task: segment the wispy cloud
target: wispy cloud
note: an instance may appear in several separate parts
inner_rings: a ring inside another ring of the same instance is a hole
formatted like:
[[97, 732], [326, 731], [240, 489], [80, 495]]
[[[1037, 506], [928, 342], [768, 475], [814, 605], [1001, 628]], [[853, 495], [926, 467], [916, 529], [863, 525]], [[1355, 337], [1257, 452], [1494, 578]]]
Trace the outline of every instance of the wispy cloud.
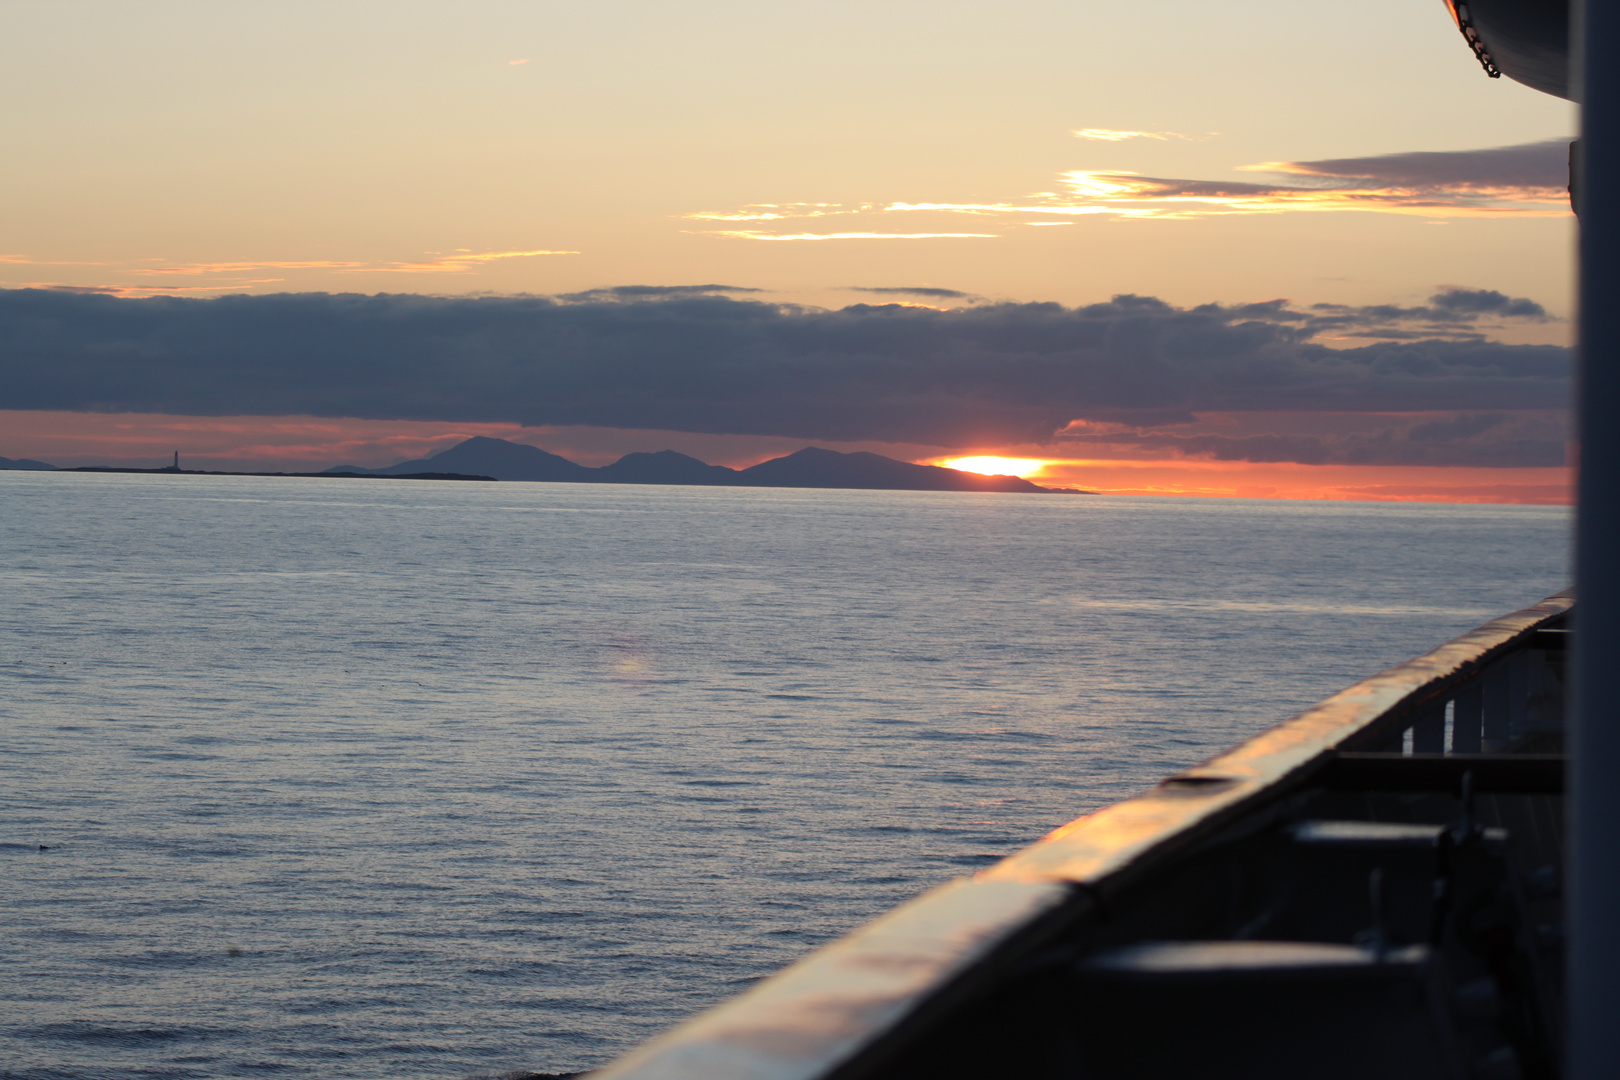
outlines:
[[347, 271], [354, 272], [362, 270], [405, 273], [464, 273], [472, 271], [480, 264], [504, 259], [546, 256], [577, 255], [580, 251], [570, 250], [528, 250], [523, 251], [488, 252], [476, 253], [468, 251], [443, 255], [427, 260], [361, 266]]
[[47, 281], [19, 283], [10, 287], [22, 289], [37, 289], [84, 294], [94, 294], [119, 295], [123, 291], [115, 287], [81, 286]]
[[330, 270], [340, 272], [465, 273], [475, 269], [480, 264], [503, 259], [558, 255], [576, 255], [578, 251], [542, 250], [479, 252], [463, 249], [449, 254], [429, 253], [434, 257], [423, 260], [383, 262], [342, 260], [257, 261], [168, 264], [136, 268], [133, 272], [144, 275], [190, 275], [237, 274], [261, 270]]
[[288, 270], [293, 269], [345, 269], [365, 267], [366, 263], [352, 261], [311, 260], [307, 261], [264, 261], [240, 262], [184, 263], [137, 267], [131, 272], [143, 275], [171, 275], [194, 276], [217, 274], [236, 274], [268, 269]]
[[136, 295], [153, 293], [180, 294], [235, 291], [256, 286], [284, 282], [284, 278], [265, 278], [234, 279], [227, 283], [208, 285], [140, 285], [119, 287], [103, 290], [124, 295]]
[[873, 287], [847, 286], [849, 291], [880, 295], [894, 295], [915, 296], [933, 299], [962, 300], [975, 300], [980, 298], [973, 294], [953, 289], [927, 286], [901, 287]]
[[790, 203], [784, 204], [759, 203], [751, 204], [733, 212], [703, 211], [682, 215], [688, 220], [738, 221], [767, 221], [794, 218], [812, 218], [859, 212], [874, 209], [870, 205], [852, 209], [833, 203]]
[[41, 260], [18, 254], [0, 254], [0, 264], [36, 266], [96, 266], [105, 264], [97, 262], [62, 260]]
[[1193, 135], [1174, 132], [1157, 132], [1122, 130], [1102, 128], [1083, 128], [1070, 132], [1074, 137], [1096, 141], [1116, 142], [1134, 139], [1202, 141], [1215, 137], [1218, 133], [1211, 132], [1200, 135]]
[[777, 234], [754, 230], [719, 230], [709, 234], [731, 238], [771, 241], [883, 240], [905, 240], [963, 238], [996, 238], [999, 234], [985, 233], [929, 232], [923, 233], [859, 232]]
[[761, 293], [767, 291], [759, 288], [716, 284], [695, 285], [636, 285], [605, 287], [560, 295], [559, 299], [575, 303], [632, 302], [663, 300], [680, 300], [720, 295]]
[[1385, 157], [1316, 162], [1274, 162], [1241, 167], [1243, 171], [1266, 172], [1298, 178], [1290, 182], [1261, 183], [1152, 177], [1125, 171], [1075, 169], [1060, 175], [1065, 192], [1039, 193], [1019, 202], [977, 203], [891, 203], [886, 211], [928, 211], [978, 215], [1039, 214], [1078, 217], [1097, 215], [1149, 219], [1184, 219], [1213, 216], [1314, 212], [1366, 211], [1440, 217], [1561, 217], [1568, 214], [1566, 146], [1560, 141], [1483, 151], [1389, 155]]
[[[1060, 191], [1040, 191], [1015, 199], [967, 202], [901, 200], [846, 207], [820, 203], [752, 204], [736, 212], [706, 211], [687, 216], [693, 220], [774, 222], [839, 214], [861, 216], [868, 230], [831, 233], [778, 233], [763, 229], [726, 230], [715, 235], [758, 240], [921, 238], [988, 234], [890, 232], [882, 227], [883, 217], [894, 214], [938, 214], [992, 219], [1010, 216], [1034, 217], [1018, 225], [1060, 224], [1097, 216], [1133, 219], [1181, 220], [1217, 216], [1318, 212], [1371, 212], [1416, 215], [1439, 220], [1462, 217], [1562, 217], [1568, 214], [1567, 145], [1562, 139], [1528, 144], [1468, 151], [1406, 153], [1357, 158], [1291, 162], [1277, 161], [1237, 167], [1242, 172], [1273, 174], [1273, 181], [1215, 180], [1156, 177], [1123, 170], [1075, 169], [1059, 174]], [[1168, 137], [1173, 133], [1110, 132], [1095, 138]]]
[[234, 279], [227, 283], [211, 285], [134, 285], [100, 286], [84, 285], [54, 281], [36, 281], [9, 283], [4, 288], [23, 289], [42, 289], [59, 292], [107, 295], [125, 297], [139, 297], [151, 295], [186, 295], [200, 293], [240, 291], [258, 285], [283, 282], [284, 278], [261, 278], [257, 279]]
[[[43, 260], [20, 255], [0, 255], [0, 266], [85, 266], [101, 268], [95, 275], [103, 282], [64, 281], [4, 281], [6, 287], [100, 292], [128, 296], [239, 291], [285, 281], [283, 277], [250, 276], [264, 271], [323, 272], [348, 275], [369, 273], [464, 274], [476, 272], [483, 265], [501, 260], [560, 255], [578, 255], [579, 251], [543, 249], [488, 251], [461, 249], [449, 253], [431, 252], [426, 259], [377, 261], [323, 259], [180, 262], [154, 258], [132, 263]], [[169, 280], [196, 279], [194, 284], [158, 284], [151, 279]]]

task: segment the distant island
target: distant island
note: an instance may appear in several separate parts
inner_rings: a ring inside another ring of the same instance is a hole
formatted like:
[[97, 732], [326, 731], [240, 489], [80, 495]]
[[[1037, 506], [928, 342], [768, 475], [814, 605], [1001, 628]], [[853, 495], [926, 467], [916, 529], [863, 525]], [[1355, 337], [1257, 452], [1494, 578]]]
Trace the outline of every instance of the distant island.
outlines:
[[13, 459], [0, 457], [0, 470], [33, 471], [50, 471], [57, 470], [55, 466], [31, 459]]
[[[1079, 489], [1044, 487], [1012, 475], [985, 475], [942, 467], [910, 463], [867, 452], [843, 453], [814, 446], [740, 470], [706, 463], [672, 450], [631, 453], [603, 467], [588, 467], [527, 444], [480, 435], [427, 457], [374, 470], [345, 464], [316, 472], [234, 472], [182, 469], [177, 464], [159, 468], [85, 466], [59, 471], [190, 475], [459, 480], [712, 486], [1033, 493], [1038, 494], [1097, 494]], [[0, 458], [0, 470], [56, 470], [55, 466], [34, 460]]]
[[182, 469], [179, 464], [179, 454], [176, 450], [173, 464], [165, 467], [149, 468], [110, 466], [86, 466], [63, 468], [32, 459], [13, 459], [0, 457], [0, 471], [46, 471], [141, 474], [229, 476], [246, 476], [326, 478], [340, 477], [359, 478], [494, 481], [496, 477], [484, 475], [472, 475], [439, 471], [401, 472], [394, 469], [362, 472], [328, 470], [320, 472], [250, 472], [215, 470]]
[[54, 471], [132, 474], [275, 477], [298, 478], [329, 478], [478, 481], [494, 482], [496, 477], [443, 472], [380, 473], [331, 472], [250, 472], [182, 469], [177, 467], [143, 468], [107, 466], [85, 466], [63, 469], [47, 466]]
[[491, 476], [499, 480], [549, 482], [938, 491], [1008, 492], [1042, 494], [1096, 494], [1074, 489], [1044, 487], [1015, 476], [979, 474], [937, 466], [912, 464], [869, 452], [842, 453], [814, 446], [740, 470], [714, 465], [671, 450], [631, 453], [602, 468], [588, 467], [530, 445], [480, 435], [425, 458], [406, 461], [379, 470], [344, 465], [325, 470], [328, 475], [394, 475], [440, 471]]

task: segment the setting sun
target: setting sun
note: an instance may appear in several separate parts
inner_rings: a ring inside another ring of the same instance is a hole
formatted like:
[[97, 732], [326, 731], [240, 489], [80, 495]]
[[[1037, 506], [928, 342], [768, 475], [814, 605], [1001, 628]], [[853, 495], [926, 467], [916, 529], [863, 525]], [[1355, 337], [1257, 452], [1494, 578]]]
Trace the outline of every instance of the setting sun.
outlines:
[[1012, 458], [992, 456], [971, 456], [939, 462], [945, 467], [963, 471], [987, 475], [1009, 475], [1021, 477], [1029, 477], [1040, 472], [1049, 462], [1039, 459]]

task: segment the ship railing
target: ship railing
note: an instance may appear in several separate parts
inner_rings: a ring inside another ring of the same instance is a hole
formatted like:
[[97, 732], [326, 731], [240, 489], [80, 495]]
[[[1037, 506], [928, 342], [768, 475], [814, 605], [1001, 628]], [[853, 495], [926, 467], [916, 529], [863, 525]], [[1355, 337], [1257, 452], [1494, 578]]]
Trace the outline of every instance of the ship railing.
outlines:
[[1433, 650], [1355, 685], [1135, 797], [1086, 815], [978, 874], [940, 885], [592, 1073], [593, 1080], [849, 1080], [882, 1076], [895, 1055], [942, 1024], [964, 1003], [994, 992], [1033, 960], [1120, 901], [1134, 887], [1242, 821], [1262, 820], [1308, 789], [1335, 788], [1454, 792], [1465, 776], [1476, 791], [1562, 792], [1563, 659], [1573, 596], [1564, 591], [1530, 608], [1493, 620]]
[[1435, 754], [1556, 752], [1562, 742], [1566, 698], [1564, 658], [1571, 632], [1564, 628], [1542, 627], [1512, 643], [1514, 647], [1450, 681], [1442, 681], [1435, 686], [1433, 696], [1396, 715], [1379, 728], [1380, 739], [1367, 749], [1405, 754]]

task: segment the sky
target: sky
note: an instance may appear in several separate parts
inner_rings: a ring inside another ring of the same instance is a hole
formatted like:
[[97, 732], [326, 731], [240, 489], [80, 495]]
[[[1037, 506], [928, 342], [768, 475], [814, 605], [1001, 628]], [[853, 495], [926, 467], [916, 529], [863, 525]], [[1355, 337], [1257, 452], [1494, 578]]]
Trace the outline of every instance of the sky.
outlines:
[[1573, 106], [1481, 71], [1439, 0], [1370, 0], [1355, 11], [1271, 0], [1049, 3], [423, 2], [227, 3], [0, 0], [0, 135], [9, 165], [0, 174], [0, 455], [72, 464], [161, 464], [173, 449], [198, 468], [291, 468], [391, 464], [481, 434], [512, 438], [598, 465], [630, 451], [674, 448], [719, 464], [745, 465], [811, 444], [939, 463], [977, 455], [1020, 459], [1034, 479], [1121, 493], [1564, 502], [1573, 227], [1562, 188]]

